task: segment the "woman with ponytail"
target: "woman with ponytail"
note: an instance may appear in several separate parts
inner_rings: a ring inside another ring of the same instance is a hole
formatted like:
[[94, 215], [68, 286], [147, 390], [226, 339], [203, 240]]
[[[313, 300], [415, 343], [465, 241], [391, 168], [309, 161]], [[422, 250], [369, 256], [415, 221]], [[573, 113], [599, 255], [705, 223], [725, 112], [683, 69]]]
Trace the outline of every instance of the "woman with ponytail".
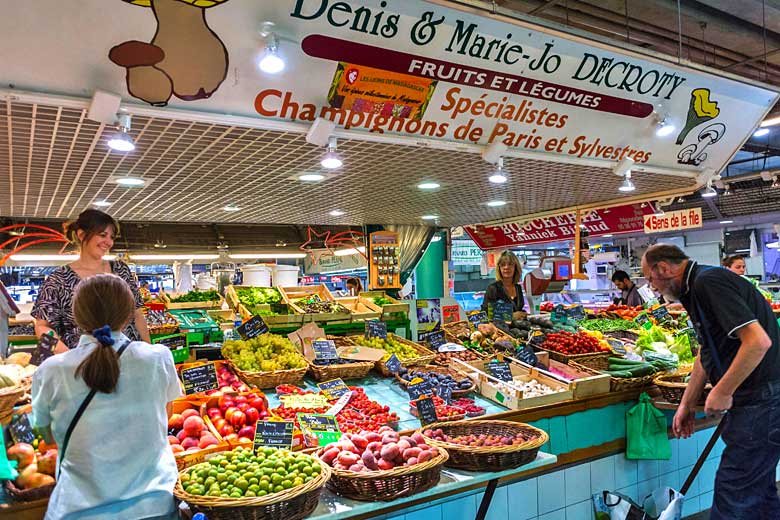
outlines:
[[103, 259], [110, 251], [119, 232], [119, 225], [110, 215], [95, 209], [89, 209], [82, 212], [77, 219], [64, 225], [66, 237], [79, 249], [79, 259], [52, 272], [43, 283], [31, 313], [35, 321], [35, 330], [37, 337], [53, 332], [59, 340], [54, 353], [61, 353], [77, 346], [81, 332], [73, 318], [72, 310], [73, 291], [79, 282], [97, 274], [112, 273], [122, 278], [133, 292], [135, 309], [131, 319], [123, 331], [130, 339], [150, 342], [150, 337], [145, 317], [141, 311], [143, 305], [137, 282], [128, 266], [120, 261], [108, 261]]
[[124, 279], [111, 274], [97, 274], [80, 282], [74, 292], [72, 313], [76, 324], [83, 332], [76, 347], [44, 361], [34, 374], [32, 392], [32, 417], [35, 427], [59, 446], [58, 482], [49, 502], [45, 520], [98, 519], [129, 519], [176, 518], [172, 491], [177, 478], [176, 464], [167, 439], [167, 413], [173, 400], [182, 394], [170, 351], [165, 347], [132, 340], [122, 333], [135, 314], [135, 296]]

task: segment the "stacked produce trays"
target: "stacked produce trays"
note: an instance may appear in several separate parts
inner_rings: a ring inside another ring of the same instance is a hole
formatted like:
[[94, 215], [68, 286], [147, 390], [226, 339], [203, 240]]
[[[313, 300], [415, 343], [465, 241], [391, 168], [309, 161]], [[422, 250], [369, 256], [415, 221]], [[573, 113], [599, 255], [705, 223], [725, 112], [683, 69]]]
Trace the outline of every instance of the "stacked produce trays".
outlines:
[[381, 319], [383, 311], [381, 307], [375, 305], [371, 299], [360, 296], [354, 296], [350, 297], [336, 298], [335, 301], [342, 305], [350, 311], [352, 322], [360, 322], [370, 320]]
[[[282, 326], [299, 324], [303, 322], [302, 315], [291, 312], [288, 306], [283, 302], [283, 298], [278, 288], [272, 288], [245, 286], [235, 286], [231, 285], [226, 288], [225, 294], [228, 304], [241, 315], [243, 320], [247, 320], [255, 315], [260, 315], [265, 323], [271, 326], [275, 325]], [[250, 294], [255, 301], [250, 302], [245, 294]]]
[[409, 302], [400, 301], [388, 295], [383, 291], [365, 291], [360, 293], [361, 297], [369, 299], [371, 302], [382, 310], [383, 318], [388, 318], [391, 314], [401, 313], [408, 317], [409, 309]]
[[[325, 285], [310, 286], [278, 288], [286, 304], [298, 315], [302, 316], [303, 322], [312, 322], [335, 324], [351, 322], [351, 313], [347, 308], [337, 302]], [[306, 303], [301, 300], [309, 300], [313, 303]]]
[[[160, 293], [160, 298], [168, 309], [220, 309], [225, 299], [215, 291], [200, 291], [196, 290], [181, 294], [173, 293], [169, 294], [161, 290]], [[172, 300], [183, 297], [190, 297], [194, 301], [176, 302], [172, 302]], [[212, 295], [215, 299], [205, 299]]]

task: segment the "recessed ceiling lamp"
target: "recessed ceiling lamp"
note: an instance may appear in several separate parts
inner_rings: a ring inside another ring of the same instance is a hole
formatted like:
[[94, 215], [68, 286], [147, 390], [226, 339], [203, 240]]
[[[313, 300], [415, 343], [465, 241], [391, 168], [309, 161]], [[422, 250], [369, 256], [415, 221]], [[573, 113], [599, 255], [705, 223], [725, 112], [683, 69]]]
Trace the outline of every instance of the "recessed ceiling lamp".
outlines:
[[168, 247], [162, 240], [157, 240], [155, 244], [154, 243], [154, 248], [160, 249], [164, 249]]
[[755, 131], [753, 135], [753, 137], [762, 137], [767, 135], [770, 133], [770, 129], [763, 127], [765, 128], [760, 128]]
[[112, 205], [112, 203], [108, 201], [104, 200], [98, 200], [100, 201], [95, 201], [91, 204], [96, 207], [108, 207]]
[[309, 174], [304, 174], [299, 176], [298, 178], [300, 181], [307, 182], [317, 182], [322, 181], [325, 177], [325, 176], [321, 174], [311, 173]]
[[223, 211], [232, 212], [236, 212], [241, 210], [241, 208], [232, 203], [222, 207]]
[[279, 39], [277, 34], [273, 31], [275, 24], [271, 22], [264, 22], [261, 27], [260, 33], [265, 39], [265, 49], [258, 64], [261, 71], [270, 74], [276, 74], [282, 72], [285, 68], [285, 61], [280, 55], [278, 50], [279, 44]]
[[440, 184], [439, 184], [435, 182], [424, 182], [417, 185], [417, 188], [421, 190], [434, 190], [440, 188]]
[[145, 180], [137, 177], [125, 176], [127, 177], [120, 177], [115, 180], [116, 184], [125, 187], [140, 187], [145, 185]]
[[435, 220], [439, 218], [437, 215], [423, 215], [421, 218], [421, 219], [426, 220]]
[[503, 169], [503, 157], [498, 157], [496, 168], [492, 174], [489, 178], [489, 181], [494, 184], [502, 184], [507, 182], [507, 178]]
[[506, 201], [502, 200], [493, 200], [495, 201], [491, 201], [487, 202], [487, 206], [492, 207], [500, 207], [506, 205]]
[[773, 179], [773, 181], [770, 187], [773, 188], [780, 188], [780, 176], [775, 176]]
[[716, 190], [712, 187], [712, 182], [711, 180], [707, 182], [706, 186], [701, 192], [701, 197], [705, 198], [709, 198], [716, 197], [718, 194]]
[[334, 137], [330, 137], [327, 151], [321, 162], [322, 167], [329, 169], [334, 169], [339, 168], [344, 164], [337, 152], [337, 139]]
[[133, 139], [128, 133], [131, 126], [131, 116], [128, 114], [118, 114], [118, 122], [119, 130], [108, 140], [107, 144], [111, 149], [122, 152], [127, 152], [135, 150], [135, 144]]
[[675, 125], [671, 123], [671, 121], [666, 118], [664, 118], [659, 121], [658, 126], [655, 133], [657, 137], [665, 137], [670, 135], [674, 133], [676, 129]]
[[329, 216], [338, 217], [342, 216], [346, 213], [344, 211], [338, 210], [333, 210], [329, 212]]
[[609, 238], [613, 237], [613, 234], [606, 234], [601, 236], [604, 238]]
[[733, 222], [733, 220], [723, 220], [718, 223], [725, 225], [726, 224], [732, 224]]

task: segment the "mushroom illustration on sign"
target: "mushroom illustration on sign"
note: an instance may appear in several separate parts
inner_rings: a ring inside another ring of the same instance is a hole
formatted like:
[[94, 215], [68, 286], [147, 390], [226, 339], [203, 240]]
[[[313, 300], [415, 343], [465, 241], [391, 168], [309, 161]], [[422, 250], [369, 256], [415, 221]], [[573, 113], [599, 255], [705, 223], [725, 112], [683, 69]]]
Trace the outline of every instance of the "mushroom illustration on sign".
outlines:
[[206, 22], [206, 9], [222, 4], [229, 0], [121, 0], [138, 6], [151, 7], [157, 22], [157, 30], [151, 42], [127, 41], [112, 48], [109, 52], [109, 59], [116, 64], [127, 69], [126, 79], [128, 91], [131, 95], [155, 106], [165, 106], [172, 95], [187, 101], [209, 98], [226, 78], [228, 69], [228, 55], [226, 47]]

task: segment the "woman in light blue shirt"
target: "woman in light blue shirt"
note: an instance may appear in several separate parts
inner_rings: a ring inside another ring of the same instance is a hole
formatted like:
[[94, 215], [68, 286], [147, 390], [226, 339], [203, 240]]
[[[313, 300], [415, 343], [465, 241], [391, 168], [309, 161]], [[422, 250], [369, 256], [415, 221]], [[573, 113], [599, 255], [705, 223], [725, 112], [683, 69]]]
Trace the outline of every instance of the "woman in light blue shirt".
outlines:
[[34, 376], [32, 393], [33, 419], [36, 427], [53, 437], [60, 450], [57, 484], [50, 499], [45, 520], [98, 519], [126, 520], [176, 517], [172, 491], [177, 478], [177, 467], [167, 439], [167, 408], [181, 393], [171, 353], [167, 348], [138, 341], [131, 341], [121, 332], [133, 317], [135, 308], [133, 295], [125, 280], [111, 274], [101, 274], [83, 280], [76, 288], [73, 303], [74, 318], [81, 330], [93, 332], [82, 335], [76, 348], [43, 361]]

